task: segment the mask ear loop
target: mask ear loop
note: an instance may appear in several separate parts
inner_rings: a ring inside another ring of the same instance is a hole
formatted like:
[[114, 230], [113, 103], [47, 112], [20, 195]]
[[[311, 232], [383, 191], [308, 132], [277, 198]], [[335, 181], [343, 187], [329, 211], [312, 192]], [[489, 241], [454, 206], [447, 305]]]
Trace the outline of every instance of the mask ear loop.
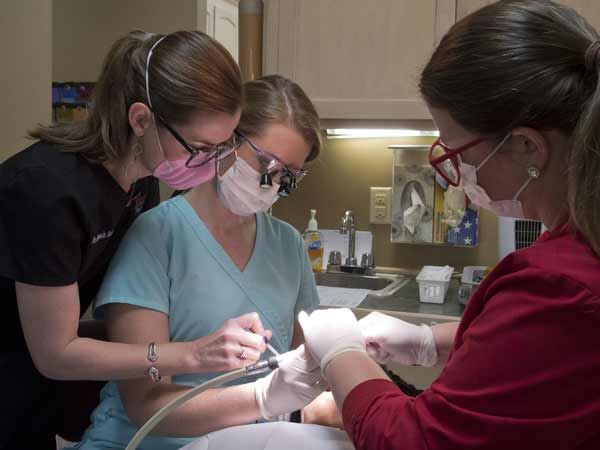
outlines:
[[511, 133], [509, 132], [503, 139], [492, 151], [476, 168], [476, 172], [477, 171], [495, 155], [501, 148], [507, 140], [511, 137]]
[[145, 73], [145, 85], [148, 104], [151, 110], [152, 116], [152, 121], [154, 125], [154, 131], [158, 146], [169, 169], [172, 168], [170, 163], [166, 156], [161, 144], [157, 129], [157, 125], [155, 117], [153, 111], [152, 113], [153, 108], [150, 95], [149, 84], [149, 71], [150, 61], [154, 50], [160, 42], [166, 38], [166, 35], [156, 41], [151, 48], [147, 56], [146, 62]]
[[[220, 164], [220, 162], [225, 158], [218, 158], [217, 156], [217, 160], [215, 165], [216, 167], [216, 173], [217, 177], [220, 177], [221, 176], [219, 172]], [[234, 154], [236, 162], [238, 158], [237, 149], [234, 149], [232, 153]], [[226, 158], [228, 157], [232, 154], [230, 154], [225, 157]]]
[[541, 174], [540, 170], [536, 167], [534, 166], [530, 166], [527, 170], [528, 175], [528, 179], [526, 181], [523, 185], [514, 196], [513, 200], [517, 200], [520, 195], [526, 188], [532, 180], [537, 179], [539, 178]]

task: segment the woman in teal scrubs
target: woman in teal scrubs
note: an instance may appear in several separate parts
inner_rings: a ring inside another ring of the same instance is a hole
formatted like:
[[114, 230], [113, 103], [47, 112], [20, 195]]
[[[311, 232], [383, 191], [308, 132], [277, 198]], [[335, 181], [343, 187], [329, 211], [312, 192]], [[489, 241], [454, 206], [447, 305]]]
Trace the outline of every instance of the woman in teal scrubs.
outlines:
[[[281, 353], [301, 344], [300, 329], [295, 320], [300, 310], [313, 311], [318, 305], [318, 296], [308, 257], [300, 234], [291, 226], [265, 213], [280, 196], [288, 196], [305, 173], [303, 165], [318, 155], [321, 145], [318, 116], [313, 106], [299, 86], [281, 77], [272, 76], [246, 83], [246, 105], [237, 129], [235, 146], [220, 156], [216, 178], [162, 204], [138, 218], [126, 236], [110, 267], [96, 301], [94, 315], [106, 319], [110, 338], [122, 342], [157, 342], [158, 358], [155, 365], [160, 373], [160, 343], [186, 342], [215, 332], [225, 320], [248, 313], [257, 313], [265, 327], [273, 332], [270, 343]], [[317, 396], [323, 388], [313, 384], [321, 376], [314, 362], [303, 359], [300, 351], [295, 351], [292, 372], [306, 378], [295, 380], [284, 374], [275, 388], [272, 374], [255, 382], [206, 391], [172, 413], [155, 431], [159, 435], [146, 438], [138, 448], [168, 450], [182, 447], [193, 438], [221, 428], [255, 422], [299, 409]], [[162, 377], [159, 383], [149, 379], [111, 382], [103, 389], [100, 404], [92, 415], [92, 424], [78, 448], [89, 449], [124, 448], [139, 426], [169, 401], [189, 388], [214, 377], [216, 373]], [[251, 357], [253, 350], [241, 347], [239, 358]]]

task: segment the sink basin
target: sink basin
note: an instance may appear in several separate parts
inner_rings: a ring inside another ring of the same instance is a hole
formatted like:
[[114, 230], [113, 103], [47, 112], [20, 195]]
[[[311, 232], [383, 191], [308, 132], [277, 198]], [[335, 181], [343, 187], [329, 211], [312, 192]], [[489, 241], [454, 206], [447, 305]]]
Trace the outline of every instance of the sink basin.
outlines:
[[325, 272], [321, 273], [316, 273], [315, 276], [316, 284], [322, 286], [337, 287], [363, 289], [374, 290], [381, 290], [392, 283], [393, 279], [375, 276], [369, 276], [337, 272]]

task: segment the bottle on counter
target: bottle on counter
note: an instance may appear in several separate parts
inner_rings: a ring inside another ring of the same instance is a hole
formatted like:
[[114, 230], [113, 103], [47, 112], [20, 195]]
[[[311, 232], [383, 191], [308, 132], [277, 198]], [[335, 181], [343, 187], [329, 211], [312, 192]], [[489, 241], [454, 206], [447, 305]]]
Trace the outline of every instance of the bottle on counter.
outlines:
[[303, 236], [307, 249], [313, 272], [318, 273], [322, 271], [324, 249], [323, 244], [323, 238], [322, 233], [318, 231], [318, 223], [315, 217], [317, 212], [314, 208], [309, 211], [311, 216], [308, 222], [308, 226]]

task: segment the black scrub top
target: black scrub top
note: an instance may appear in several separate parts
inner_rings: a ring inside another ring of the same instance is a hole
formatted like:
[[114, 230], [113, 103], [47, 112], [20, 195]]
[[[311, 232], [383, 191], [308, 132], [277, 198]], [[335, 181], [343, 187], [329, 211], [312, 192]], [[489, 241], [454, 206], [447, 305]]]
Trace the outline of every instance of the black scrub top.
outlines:
[[[159, 183], [153, 176], [138, 180], [129, 192], [125, 192], [102, 164], [90, 162], [78, 154], [63, 152], [58, 147], [42, 142], [37, 142], [0, 164], [0, 300], [2, 307], [0, 318], [0, 375], [2, 370], [34, 370], [25, 343], [18, 313], [14, 281], [40, 286], [64, 286], [78, 282], [82, 315], [93, 300], [109, 263], [126, 231], [140, 213], [159, 204]], [[16, 365], [16, 354], [25, 358]]]

